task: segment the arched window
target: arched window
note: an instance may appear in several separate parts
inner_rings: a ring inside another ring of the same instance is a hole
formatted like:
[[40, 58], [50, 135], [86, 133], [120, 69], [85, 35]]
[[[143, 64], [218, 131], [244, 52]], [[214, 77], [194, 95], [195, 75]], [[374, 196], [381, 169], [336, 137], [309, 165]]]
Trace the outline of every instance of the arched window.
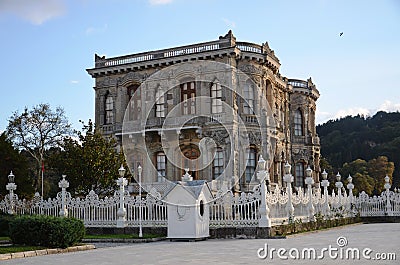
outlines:
[[248, 81], [245, 85], [244, 90], [244, 94], [243, 113], [246, 114], [253, 114], [254, 102], [254, 90], [253, 85], [249, 82]]
[[303, 120], [302, 113], [299, 109], [295, 111], [294, 116], [294, 132], [295, 136], [302, 136], [303, 134]]
[[181, 89], [181, 102], [183, 102], [182, 107], [182, 111], [183, 115], [194, 114], [196, 113], [196, 101], [195, 103], [196, 91], [195, 82], [187, 82], [180, 85]]
[[159, 87], [157, 88], [156, 97], [156, 117], [165, 117], [165, 96], [163, 91], [161, 87]]
[[111, 95], [109, 94], [107, 94], [105, 101], [105, 124], [113, 124], [114, 120], [113, 110], [114, 108], [113, 99]]
[[214, 82], [211, 87], [211, 96], [212, 100], [211, 105], [211, 113], [221, 113], [222, 111], [222, 91], [221, 86], [219, 82]]
[[304, 187], [304, 163], [301, 162], [297, 162], [295, 166], [295, 186], [298, 187]]
[[224, 154], [222, 149], [217, 149], [217, 151], [216, 151], [213, 163], [213, 179], [215, 179], [219, 177], [222, 173], [224, 169]]
[[160, 152], [156, 154], [157, 170], [157, 181], [160, 182], [165, 181], [166, 171], [166, 156], [165, 156], [164, 152]]
[[137, 84], [129, 86], [127, 92], [128, 92], [129, 104], [128, 102], [129, 116], [129, 120], [136, 120], [140, 117], [141, 107], [141, 95], [140, 86]]
[[256, 160], [257, 152], [255, 148], [252, 147], [248, 149], [247, 157], [247, 161], [245, 173], [245, 179], [246, 183], [249, 183], [251, 180], [255, 172], [256, 166]]
[[200, 152], [199, 147], [193, 144], [189, 144], [191, 145], [181, 146], [180, 148], [182, 153], [185, 158], [182, 164], [182, 168], [189, 168], [189, 169], [191, 173], [190, 173], [194, 180], [196, 180], [198, 176], [197, 177], [198, 171], [197, 173], [198, 163], [198, 159], [200, 155]]

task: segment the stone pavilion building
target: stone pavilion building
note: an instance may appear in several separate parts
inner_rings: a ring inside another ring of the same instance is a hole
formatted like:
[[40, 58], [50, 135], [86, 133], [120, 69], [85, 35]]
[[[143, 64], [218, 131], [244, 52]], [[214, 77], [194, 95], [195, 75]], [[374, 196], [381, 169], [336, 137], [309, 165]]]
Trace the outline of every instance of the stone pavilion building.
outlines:
[[[281, 186], [284, 164], [288, 161], [292, 166], [295, 187], [304, 186], [305, 170], [309, 165], [313, 170], [315, 182], [318, 182], [320, 153], [320, 145], [315, 125], [316, 102], [319, 97], [319, 92], [311, 79], [304, 80], [287, 78], [280, 73], [280, 62], [277, 56], [267, 43], [259, 44], [237, 41], [231, 31], [217, 40], [172, 48], [108, 58], [95, 55], [95, 66], [87, 71], [95, 81], [95, 122], [103, 135], [115, 137], [122, 145], [124, 115], [131, 122], [144, 122], [142, 113], [147, 108], [146, 102], [150, 100], [155, 102], [149, 111], [144, 131], [148, 153], [157, 172], [143, 174], [153, 182], [162, 182], [164, 177], [170, 180], [180, 180], [184, 173], [183, 168], [189, 167], [193, 179], [215, 180], [226, 169], [226, 174], [237, 180], [236, 190], [246, 191], [251, 189], [251, 185], [254, 181], [258, 158], [261, 153], [269, 162], [270, 182], [272, 186]], [[200, 82], [195, 75], [183, 74], [174, 76], [175, 87], [167, 92], [160, 86], [141, 86], [148, 77], [171, 66], [187, 62], [209, 62], [223, 63], [246, 74], [254, 85], [238, 84], [243, 87], [242, 99], [220, 84], [217, 74], [207, 82]], [[176, 131], [179, 135], [179, 143], [175, 143], [186, 158], [194, 160], [200, 156], [199, 143], [203, 137], [211, 137], [216, 143], [215, 155], [212, 162], [205, 168], [198, 170], [196, 164], [178, 166], [171, 164], [162, 147], [163, 125], [166, 116], [181, 102], [182, 106], [174, 118], [188, 117], [187, 122]], [[247, 127], [249, 134], [249, 143], [245, 154], [235, 151], [235, 143], [228, 139], [228, 134], [235, 131], [235, 121], [239, 117]], [[265, 109], [261, 109], [261, 100], [265, 100], [269, 106], [274, 127], [271, 141], [264, 139], [257, 125], [257, 115], [261, 115]], [[192, 119], [201, 108], [202, 113], [206, 113], [212, 118]], [[210, 100], [200, 102], [194, 99], [199, 96], [208, 96]], [[273, 154], [264, 154], [266, 145], [272, 146]], [[242, 158], [247, 162], [243, 168], [235, 164]], [[228, 160], [233, 158], [233, 165], [227, 167]], [[134, 163], [144, 163], [138, 158]], [[220, 124], [228, 124], [225, 129]]]

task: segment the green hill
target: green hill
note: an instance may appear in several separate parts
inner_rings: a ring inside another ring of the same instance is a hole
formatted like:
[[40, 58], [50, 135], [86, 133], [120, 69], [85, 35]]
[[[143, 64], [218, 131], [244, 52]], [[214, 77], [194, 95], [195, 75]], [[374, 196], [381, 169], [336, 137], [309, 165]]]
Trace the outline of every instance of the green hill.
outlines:
[[394, 162], [395, 169], [393, 175], [393, 187], [400, 187], [400, 112], [395, 112], [389, 113], [381, 111], [370, 117], [354, 116], [350, 116], [336, 120], [332, 120], [317, 126], [317, 132], [321, 141], [321, 151], [322, 157], [326, 159], [335, 169], [341, 169], [345, 163], [349, 163], [355, 160], [360, 159], [367, 161], [382, 156], [386, 156], [388, 160]]

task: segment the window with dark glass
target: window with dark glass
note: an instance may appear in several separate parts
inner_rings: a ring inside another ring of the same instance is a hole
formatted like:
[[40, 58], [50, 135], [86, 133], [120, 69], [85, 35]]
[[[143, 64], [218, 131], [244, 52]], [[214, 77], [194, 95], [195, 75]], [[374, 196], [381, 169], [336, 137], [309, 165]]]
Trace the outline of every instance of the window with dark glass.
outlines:
[[114, 108], [113, 99], [111, 95], [107, 95], [106, 97], [105, 104], [105, 124], [113, 124], [114, 119], [113, 110]]
[[249, 183], [253, 177], [256, 167], [256, 154], [257, 156], [256, 150], [255, 148], [252, 148], [248, 149], [247, 159], [247, 163], [245, 171], [245, 179], [247, 183]]
[[164, 153], [163, 152], [159, 152], [156, 157], [157, 167], [157, 178], [158, 182], [164, 181], [165, 180], [166, 172], [166, 157]]
[[222, 111], [222, 93], [221, 84], [220, 86], [219, 82], [214, 82], [211, 87], [211, 96], [212, 100], [211, 105], [211, 113], [215, 114], [216, 113], [221, 113]]
[[164, 93], [161, 88], [162, 87], [158, 87], [156, 94], [156, 117], [165, 117], [165, 97]]
[[181, 93], [182, 111], [183, 115], [195, 114], [196, 112], [196, 103], [195, 99], [196, 95], [196, 91], [195, 82], [188, 82], [180, 85], [181, 89]]
[[253, 85], [249, 82], [245, 84], [244, 90], [244, 94], [243, 113], [246, 114], [253, 114], [254, 102], [254, 90]]
[[296, 163], [295, 170], [295, 186], [298, 187], [303, 187], [304, 185], [304, 164], [302, 163]]
[[295, 136], [302, 136], [303, 134], [303, 121], [302, 112], [300, 110], [296, 110], [294, 114], [294, 132]]
[[215, 179], [219, 177], [222, 173], [224, 169], [224, 155], [223, 150], [219, 149], [216, 150], [218, 151], [216, 151], [213, 163], [213, 179]]
[[141, 107], [141, 95], [140, 86], [137, 84], [136, 84], [128, 87], [128, 94], [129, 98], [128, 109], [129, 119], [132, 120], [136, 120], [140, 117]]

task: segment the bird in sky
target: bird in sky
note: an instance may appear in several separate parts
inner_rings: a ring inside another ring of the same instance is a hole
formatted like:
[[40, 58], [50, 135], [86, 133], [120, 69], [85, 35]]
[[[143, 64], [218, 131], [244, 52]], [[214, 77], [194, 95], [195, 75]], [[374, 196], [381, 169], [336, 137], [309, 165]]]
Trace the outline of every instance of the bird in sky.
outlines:
[[341, 37], [343, 34], [343, 32], [341, 32], [340, 35]]

